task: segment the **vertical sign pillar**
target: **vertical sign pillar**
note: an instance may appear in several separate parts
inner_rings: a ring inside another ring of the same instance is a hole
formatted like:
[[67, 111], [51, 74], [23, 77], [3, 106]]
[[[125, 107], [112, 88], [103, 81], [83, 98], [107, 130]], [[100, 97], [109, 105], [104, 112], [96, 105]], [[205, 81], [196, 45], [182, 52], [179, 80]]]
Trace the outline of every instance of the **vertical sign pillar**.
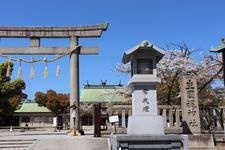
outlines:
[[[79, 130], [80, 128], [80, 117], [79, 112], [80, 114], [79, 105], [79, 49], [78, 49], [74, 51], [70, 54], [70, 106], [75, 105], [77, 107], [75, 111], [75, 123], [74, 121], [72, 113], [74, 108], [72, 108], [70, 107], [70, 129], [76, 128], [74, 129]], [[70, 50], [73, 50], [77, 48], [78, 44], [78, 38], [76, 37], [70, 37]]]
[[183, 77], [181, 80], [181, 96], [182, 114], [182, 120], [186, 122], [189, 128], [192, 133], [200, 133], [200, 126], [199, 109], [198, 100], [197, 87], [197, 83], [196, 78], [192, 77]]
[[101, 103], [97, 103], [99, 104], [94, 104], [94, 137], [101, 137]]

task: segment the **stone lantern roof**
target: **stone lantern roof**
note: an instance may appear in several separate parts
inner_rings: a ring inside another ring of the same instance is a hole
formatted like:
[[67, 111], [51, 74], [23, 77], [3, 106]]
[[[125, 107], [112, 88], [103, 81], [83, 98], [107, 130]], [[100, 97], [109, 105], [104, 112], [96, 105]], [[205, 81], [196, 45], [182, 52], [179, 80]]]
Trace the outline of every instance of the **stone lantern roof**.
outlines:
[[209, 51], [214, 52], [223, 52], [225, 49], [225, 39], [223, 37], [221, 40], [221, 45], [217, 46], [219, 47], [214, 48], [211, 50]]
[[143, 50], [150, 51], [156, 55], [157, 61], [157, 62], [167, 53], [164, 50], [154, 45], [148, 41], [146, 40], [145, 40], [138, 45], [126, 51], [125, 52], [123, 56], [122, 62], [125, 64], [129, 62], [131, 59], [133, 54], [137, 52], [138, 51]]

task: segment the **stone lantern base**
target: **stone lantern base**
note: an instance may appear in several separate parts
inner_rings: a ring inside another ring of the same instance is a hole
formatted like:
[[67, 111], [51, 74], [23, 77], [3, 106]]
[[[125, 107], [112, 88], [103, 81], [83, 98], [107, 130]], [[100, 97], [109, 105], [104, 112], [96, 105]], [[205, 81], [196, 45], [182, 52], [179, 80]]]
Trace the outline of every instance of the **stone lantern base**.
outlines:
[[128, 129], [127, 133], [130, 134], [143, 134], [147, 135], [151, 134], [158, 135], [163, 135], [164, 133], [163, 120], [162, 116], [130, 116], [128, 120]]

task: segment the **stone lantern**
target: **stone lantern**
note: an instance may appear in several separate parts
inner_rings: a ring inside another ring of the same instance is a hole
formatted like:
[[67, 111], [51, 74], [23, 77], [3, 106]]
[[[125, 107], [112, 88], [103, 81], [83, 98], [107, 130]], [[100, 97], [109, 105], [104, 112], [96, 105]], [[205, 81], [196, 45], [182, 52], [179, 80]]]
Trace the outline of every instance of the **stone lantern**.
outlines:
[[157, 116], [157, 94], [156, 87], [161, 81], [161, 79], [157, 77], [157, 72], [156, 65], [165, 54], [165, 51], [152, 44], [148, 41], [143, 41], [142, 43], [128, 50], [124, 53], [122, 62], [125, 64], [131, 61], [131, 78], [128, 85], [132, 92], [132, 116], [129, 117], [128, 122], [128, 129], [127, 134], [164, 134], [163, 120], [162, 116]]

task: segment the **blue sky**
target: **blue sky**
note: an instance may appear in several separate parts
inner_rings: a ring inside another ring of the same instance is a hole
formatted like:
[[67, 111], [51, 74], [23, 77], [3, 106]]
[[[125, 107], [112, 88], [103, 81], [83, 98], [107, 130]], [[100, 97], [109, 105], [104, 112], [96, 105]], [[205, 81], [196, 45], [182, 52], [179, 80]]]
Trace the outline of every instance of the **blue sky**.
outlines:
[[[0, 26], [68, 26], [91, 25], [105, 23], [109, 23], [108, 31], [104, 32], [101, 38], [81, 39], [78, 43], [83, 46], [98, 46], [100, 49], [99, 55], [91, 56], [80, 56], [80, 79], [81, 91], [83, 86], [88, 80], [90, 84], [98, 84], [107, 79], [107, 84], [118, 84], [120, 80], [125, 86], [130, 77], [116, 72], [113, 67], [120, 62], [124, 51], [138, 44], [144, 40], [148, 40], [157, 45], [163, 48], [172, 43], [176, 43], [185, 42], [190, 49], [198, 49], [206, 54], [209, 53], [209, 49], [220, 44], [220, 39], [225, 36], [225, 21], [224, 17], [225, 11], [225, 1], [221, 0], [164, 0], [94, 0], [40, 0], [38, 1], [24, 0], [17, 1], [13, 0], [1, 0], [0, 19]], [[61, 93], [69, 93], [69, 57], [66, 57], [56, 62], [48, 64], [49, 74], [48, 79], [43, 79], [43, 74], [45, 63], [40, 63], [34, 64], [35, 70], [35, 77], [31, 80], [29, 76], [31, 64], [22, 63], [23, 75], [27, 88], [23, 91], [28, 94], [28, 98], [33, 99], [35, 92], [40, 91], [46, 92], [49, 88]], [[0, 46], [28, 46], [28, 39], [0, 39]], [[69, 43], [67, 39], [62, 40], [43, 40], [41, 46], [68, 46]], [[16, 79], [19, 63], [15, 63], [12, 79]], [[59, 78], [55, 77], [56, 67], [60, 63], [61, 73]], [[31, 59], [32, 56], [13, 56], [13, 58], [18, 58]], [[0, 63], [7, 60], [3, 58], [0, 58]], [[36, 58], [42, 58], [46, 56], [34, 56]], [[54, 56], [47, 56], [49, 59]], [[198, 59], [198, 53], [195, 58]]]

